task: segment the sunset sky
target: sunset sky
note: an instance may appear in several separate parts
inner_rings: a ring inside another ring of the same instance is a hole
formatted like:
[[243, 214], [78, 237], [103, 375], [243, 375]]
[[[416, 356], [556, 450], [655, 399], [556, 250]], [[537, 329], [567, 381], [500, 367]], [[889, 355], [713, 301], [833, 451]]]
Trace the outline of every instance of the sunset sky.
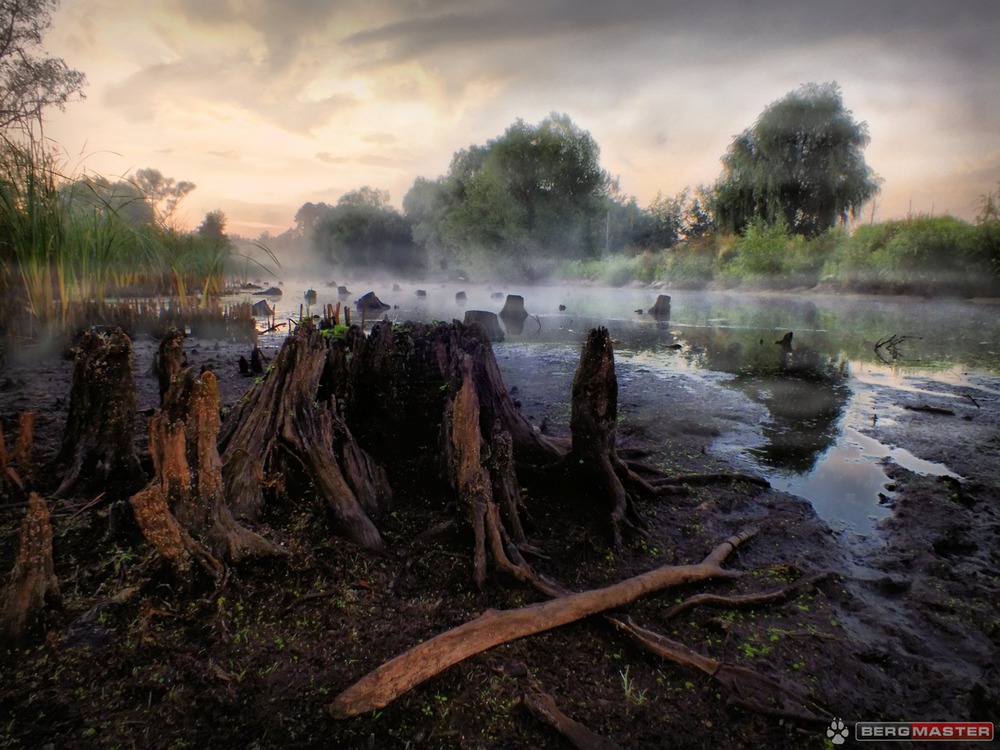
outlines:
[[181, 206], [180, 219], [195, 227], [209, 210], [224, 210], [229, 231], [251, 237], [288, 228], [298, 207], [306, 201], [334, 203], [343, 193], [364, 185], [388, 190], [397, 207], [417, 176], [435, 178], [446, 173], [454, 151], [498, 137], [518, 117], [535, 124], [553, 111], [567, 114], [601, 146], [601, 163], [644, 207], [657, 195], [716, 180], [726, 146], [772, 102], [806, 82], [837, 81], [848, 109], [871, 130], [866, 160], [884, 180], [876, 220], [930, 212], [973, 219], [980, 194], [997, 189], [1000, 173], [1000, 3], [994, 0], [827, 0], [821, 4], [797, 0], [364, 0], [63, 0], [44, 43], [46, 50], [87, 75], [86, 99], [49, 114], [45, 134], [60, 146], [68, 174], [95, 173], [116, 179], [146, 166], [198, 185]]

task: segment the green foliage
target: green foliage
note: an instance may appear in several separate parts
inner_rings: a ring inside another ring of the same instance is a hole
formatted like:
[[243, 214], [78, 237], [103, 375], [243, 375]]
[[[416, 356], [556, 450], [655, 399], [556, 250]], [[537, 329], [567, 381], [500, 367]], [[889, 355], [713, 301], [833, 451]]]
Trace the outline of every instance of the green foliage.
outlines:
[[781, 216], [793, 233], [813, 237], [851, 216], [856, 216], [864, 203], [878, 192], [878, 179], [864, 161], [863, 150], [869, 141], [866, 123], [857, 123], [843, 105], [839, 87], [834, 83], [805, 85], [768, 106], [755, 123], [734, 140], [723, 159], [724, 170], [715, 190], [717, 216], [721, 225], [731, 231], [740, 232], [756, 218], [772, 224]]
[[454, 262], [479, 266], [511, 275], [536, 276], [545, 270], [545, 258], [582, 259], [595, 258], [607, 249], [613, 236], [617, 242], [624, 236], [618, 230], [634, 218], [636, 207], [611, 199], [612, 183], [599, 165], [599, 148], [590, 134], [577, 127], [566, 115], [552, 114], [536, 126], [519, 120], [484, 146], [475, 145], [455, 153], [448, 174], [436, 180], [418, 179], [403, 200], [404, 209], [413, 226], [413, 236], [444, 269]]
[[[347, 269], [392, 269], [411, 272], [423, 267], [422, 258], [412, 239], [411, 223], [388, 204], [389, 194], [366, 186], [343, 195], [335, 207], [330, 208], [313, 220], [312, 242], [314, 249], [337, 267]], [[304, 212], [301, 208], [297, 217]]]
[[994, 271], [997, 255], [996, 236], [990, 222], [974, 226], [950, 216], [938, 217], [921, 217], [860, 227], [853, 235], [836, 246], [822, 272], [837, 283], [864, 291], [912, 292], [919, 293], [944, 292], [991, 293], [997, 289], [997, 279]]

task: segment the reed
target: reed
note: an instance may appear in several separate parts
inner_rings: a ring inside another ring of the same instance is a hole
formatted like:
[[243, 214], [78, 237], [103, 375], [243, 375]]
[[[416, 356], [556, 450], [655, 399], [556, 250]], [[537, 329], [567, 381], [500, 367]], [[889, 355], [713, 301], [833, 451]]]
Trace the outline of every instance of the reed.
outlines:
[[[248, 319], [252, 330], [252, 312], [219, 305], [235, 256], [228, 242], [207, 239], [194, 233], [128, 218], [127, 203], [111, 202], [93, 186], [103, 183], [89, 179], [70, 180], [61, 175], [52, 156], [37, 144], [22, 145], [0, 139], [0, 335], [16, 341], [56, 335], [85, 324], [110, 324], [114, 321], [145, 321], [151, 315], [158, 320], [175, 319], [189, 327], [213, 328], [208, 321], [217, 319], [220, 335], [244, 337]], [[168, 302], [153, 313], [127, 299], [137, 297], [164, 297]], [[122, 307], [120, 313], [110, 312], [115, 305]], [[190, 308], [200, 308], [196, 316]]]

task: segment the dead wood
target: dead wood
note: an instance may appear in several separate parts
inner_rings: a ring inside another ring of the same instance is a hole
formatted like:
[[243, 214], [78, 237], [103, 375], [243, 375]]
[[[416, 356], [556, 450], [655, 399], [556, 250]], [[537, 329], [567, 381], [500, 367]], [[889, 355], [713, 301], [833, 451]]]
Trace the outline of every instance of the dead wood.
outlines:
[[55, 497], [64, 497], [76, 491], [106, 491], [113, 496], [126, 497], [144, 484], [146, 479], [140, 467], [133, 443], [136, 413], [136, 404], [131, 341], [119, 328], [105, 334], [95, 331], [86, 332], [78, 342], [71, 387], [69, 411], [61, 448], [51, 471], [62, 479]]
[[636, 508], [634, 497], [635, 492], [653, 492], [651, 486], [628, 466], [617, 454], [617, 410], [618, 388], [611, 337], [607, 329], [602, 327], [591, 331], [583, 348], [572, 386], [571, 422], [572, 447], [566, 464], [596, 492], [598, 501], [604, 505], [615, 545], [620, 546], [624, 530], [637, 530], [644, 525]]
[[781, 587], [764, 593], [729, 596], [705, 593], [692, 596], [666, 611], [663, 616], [667, 620], [674, 618], [683, 612], [696, 606], [705, 605], [724, 607], [748, 607], [760, 604], [779, 602], [792, 598], [807, 590], [812, 588], [832, 575], [829, 571], [802, 579], [787, 586]]
[[7, 498], [21, 498], [25, 489], [24, 484], [15, 468], [9, 461], [2, 426], [0, 423], [0, 496]]
[[919, 412], [945, 416], [954, 416], [955, 412], [950, 409], [923, 404], [918, 404], [914, 405], [904, 405], [904, 408], [910, 411]]
[[739, 577], [741, 573], [720, 567], [731, 552], [755, 534], [757, 530], [749, 530], [729, 538], [717, 546], [700, 564], [664, 566], [607, 587], [568, 595], [518, 609], [501, 611], [489, 610], [476, 619], [438, 635], [414, 647], [377, 668], [341, 693], [329, 707], [335, 718], [348, 718], [385, 706], [404, 693], [447, 668], [471, 656], [506, 642], [561, 626], [598, 613], [623, 606], [652, 592], [689, 582], [722, 577]]
[[18, 414], [18, 437], [12, 454], [13, 462], [17, 469], [18, 475], [25, 486], [31, 485], [34, 481], [36, 473], [34, 454], [34, 429], [37, 414], [33, 412], [23, 412]]
[[684, 486], [699, 487], [715, 484], [734, 484], [742, 482], [751, 484], [766, 488], [770, 488], [770, 483], [766, 479], [753, 475], [738, 473], [707, 473], [703, 474], [667, 475], [652, 478], [647, 481], [659, 492], [683, 488]]
[[355, 441], [351, 431], [337, 413], [337, 393], [346, 393], [346, 383], [333, 383], [323, 375], [337, 373], [346, 371], [346, 342], [333, 342], [338, 351], [332, 351], [322, 333], [308, 320], [287, 339], [266, 378], [256, 385], [228, 419], [220, 440], [226, 496], [238, 517], [255, 518], [264, 504], [264, 484], [279, 480], [289, 468], [313, 481], [346, 536], [369, 550], [383, 548], [383, 541], [369, 514], [378, 516], [391, 502], [391, 491], [385, 473]]
[[173, 378], [179, 375], [184, 367], [184, 333], [172, 326], [163, 336], [154, 362], [159, 385], [160, 404], [162, 405]]
[[522, 700], [522, 704], [536, 718], [555, 729], [578, 750], [616, 750], [619, 746], [610, 740], [595, 733], [587, 727], [571, 718], [559, 709], [554, 699], [546, 693], [534, 692], [525, 695]]
[[35, 493], [31, 493], [28, 500], [28, 508], [20, 527], [18, 556], [11, 573], [8, 585], [0, 598], [0, 641], [16, 645], [24, 634], [35, 615], [49, 603], [57, 603], [60, 599], [59, 584], [54, 572], [52, 543], [53, 537], [48, 507], [44, 499]]
[[140, 527], [149, 542], [184, 575], [188, 575], [194, 561], [215, 577], [222, 572], [221, 559], [236, 561], [248, 556], [274, 554], [280, 551], [260, 536], [237, 523], [225, 501], [222, 474], [222, 463], [216, 446], [220, 423], [217, 381], [213, 373], [207, 370], [198, 379], [189, 369], [172, 377], [163, 408], [152, 416], [149, 423], [150, 453], [154, 465], [155, 477], [145, 489], [131, 498], [131, 503]]
[[671, 640], [662, 635], [635, 625], [630, 619], [611, 618], [616, 627], [625, 632], [643, 649], [676, 663], [698, 669], [731, 691], [734, 702], [756, 712], [806, 723], [828, 723], [832, 717], [810, 697], [803, 688], [786, 680], [773, 678], [744, 667], [720, 661], [700, 654], [684, 644]]

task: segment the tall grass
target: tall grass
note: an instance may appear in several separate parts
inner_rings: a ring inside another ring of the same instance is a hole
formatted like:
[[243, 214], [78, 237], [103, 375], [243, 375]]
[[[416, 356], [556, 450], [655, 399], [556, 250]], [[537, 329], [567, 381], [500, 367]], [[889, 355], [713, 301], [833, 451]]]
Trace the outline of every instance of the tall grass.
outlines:
[[232, 258], [229, 242], [211, 241], [196, 234], [150, 224], [135, 224], [84, 180], [70, 181], [61, 175], [52, 156], [37, 144], [25, 146], [0, 140], [0, 333], [19, 338], [35, 338], [47, 331], [57, 333], [66, 327], [70, 310], [90, 309], [122, 296], [165, 296], [206, 306], [222, 294]]

